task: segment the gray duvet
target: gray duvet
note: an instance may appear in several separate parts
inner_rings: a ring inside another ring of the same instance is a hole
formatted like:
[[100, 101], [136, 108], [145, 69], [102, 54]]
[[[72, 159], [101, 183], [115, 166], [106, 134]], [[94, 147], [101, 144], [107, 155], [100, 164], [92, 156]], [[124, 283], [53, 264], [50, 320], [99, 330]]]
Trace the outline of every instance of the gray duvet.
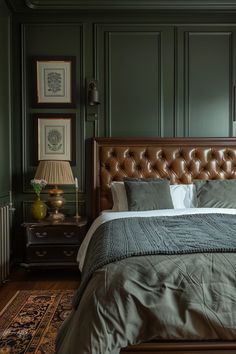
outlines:
[[[206, 248], [204, 253], [186, 252], [182, 254], [174, 254], [163, 249], [161, 254], [136, 256], [135, 252], [125, 259], [118, 259], [109, 264], [101, 265], [90, 274], [88, 262], [85, 266], [89, 275], [89, 282], [85, 273], [83, 280], [82, 293], [78, 292], [79, 300], [75, 299], [75, 306], [70, 316], [60, 331], [57, 342], [57, 354], [118, 354], [121, 348], [144, 341], [159, 340], [236, 340], [236, 259], [235, 248], [229, 249], [230, 238], [233, 246], [236, 241], [236, 227], [235, 216], [224, 215], [218, 225], [210, 221], [210, 229], [216, 231], [208, 233], [206, 243], [202, 226], [197, 227], [197, 237], [203, 238], [205, 244], [209, 243], [209, 252]], [[172, 228], [166, 226], [165, 240], [169, 238], [166, 234], [173, 234], [174, 219], [172, 223]], [[186, 241], [191, 239], [194, 234], [183, 230], [182, 224], [182, 231], [187, 235], [183, 247], [186, 248]], [[217, 238], [221, 241], [217, 252], [212, 246]], [[200, 224], [209, 225], [209, 218], [202, 217]], [[225, 246], [221, 242], [224, 237], [226, 241]], [[209, 240], [209, 234], [213, 235], [212, 241]], [[136, 238], [140, 237], [135, 230]], [[105, 251], [106, 259], [110, 258]], [[126, 243], [124, 235], [123, 246]], [[94, 258], [88, 255], [87, 259]], [[171, 247], [168, 242], [167, 248]], [[115, 238], [111, 239], [116, 243]], [[93, 252], [90, 247], [89, 252]]]

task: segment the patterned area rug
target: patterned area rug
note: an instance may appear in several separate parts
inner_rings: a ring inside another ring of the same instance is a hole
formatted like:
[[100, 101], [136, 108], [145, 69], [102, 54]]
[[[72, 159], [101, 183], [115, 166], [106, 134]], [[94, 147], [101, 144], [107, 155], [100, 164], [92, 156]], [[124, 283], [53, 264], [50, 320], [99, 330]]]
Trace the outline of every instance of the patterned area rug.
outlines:
[[0, 353], [21, 354], [55, 354], [55, 338], [62, 323], [69, 313], [71, 309], [71, 305], [74, 292], [73, 290], [36, 290], [34, 291], [18, 291], [5, 307], [0, 313]]

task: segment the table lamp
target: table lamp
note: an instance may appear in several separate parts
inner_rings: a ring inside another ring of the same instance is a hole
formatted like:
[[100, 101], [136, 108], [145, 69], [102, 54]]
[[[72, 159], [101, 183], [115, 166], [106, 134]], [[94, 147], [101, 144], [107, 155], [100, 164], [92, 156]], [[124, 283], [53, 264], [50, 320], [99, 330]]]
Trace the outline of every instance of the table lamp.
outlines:
[[65, 217], [63, 213], [59, 212], [59, 209], [65, 204], [65, 200], [63, 196], [63, 190], [58, 188], [59, 185], [74, 185], [75, 181], [69, 161], [47, 160], [41, 160], [36, 170], [35, 179], [44, 179], [48, 185], [53, 185], [54, 187], [48, 191], [49, 195], [49, 199], [48, 199], [47, 203], [53, 210], [48, 219], [54, 222], [58, 221], [62, 221]]

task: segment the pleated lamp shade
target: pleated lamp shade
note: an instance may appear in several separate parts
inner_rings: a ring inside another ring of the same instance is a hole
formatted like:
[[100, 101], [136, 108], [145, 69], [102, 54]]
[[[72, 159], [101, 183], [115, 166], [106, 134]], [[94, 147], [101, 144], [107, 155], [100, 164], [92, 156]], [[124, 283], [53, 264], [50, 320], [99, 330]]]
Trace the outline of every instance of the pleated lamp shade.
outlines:
[[68, 185], [75, 184], [75, 180], [72, 171], [70, 164], [68, 161], [59, 161], [55, 160], [51, 161], [47, 160], [44, 160], [40, 161], [36, 171], [35, 178], [36, 179], [44, 179], [47, 183], [49, 185]]
[[69, 161], [47, 160], [41, 160], [36, 171], [35, 179], [41, 179], [45, 180], [48, 185], [52, 185], [55, 187], [48, 191], [49, 195], [49, 199], [48, 199], [47, 203], [52, 210], [48, 218], [49, 221], [53, 222], [57, 222], [62, 221], [65, 217], [65, 215], [59, 211], [65, 203], [65, 200], [63, 196], [63, 189], [58, 189], [58, 185], [75, 185], [75, 181]]

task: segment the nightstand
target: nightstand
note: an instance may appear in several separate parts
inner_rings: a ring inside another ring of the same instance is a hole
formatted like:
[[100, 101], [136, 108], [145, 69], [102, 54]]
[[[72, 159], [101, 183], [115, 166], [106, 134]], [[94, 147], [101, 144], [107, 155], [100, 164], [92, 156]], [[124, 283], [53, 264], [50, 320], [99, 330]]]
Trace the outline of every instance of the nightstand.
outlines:
[[76, 221], [73, 219], [66, 219], [62, 222], [53, 223], [47, 222], [27, 222], [22, 225], [23, 229], [25, 248], [24, 261], [21, 265], [28, 269], [39, 268], [46, 268], [50, 267], [59, 268], [78, 268], [78, 264], [76, 260], [78, 250], [83, 240], [87, 230], [87, 220], [83, 219]]

